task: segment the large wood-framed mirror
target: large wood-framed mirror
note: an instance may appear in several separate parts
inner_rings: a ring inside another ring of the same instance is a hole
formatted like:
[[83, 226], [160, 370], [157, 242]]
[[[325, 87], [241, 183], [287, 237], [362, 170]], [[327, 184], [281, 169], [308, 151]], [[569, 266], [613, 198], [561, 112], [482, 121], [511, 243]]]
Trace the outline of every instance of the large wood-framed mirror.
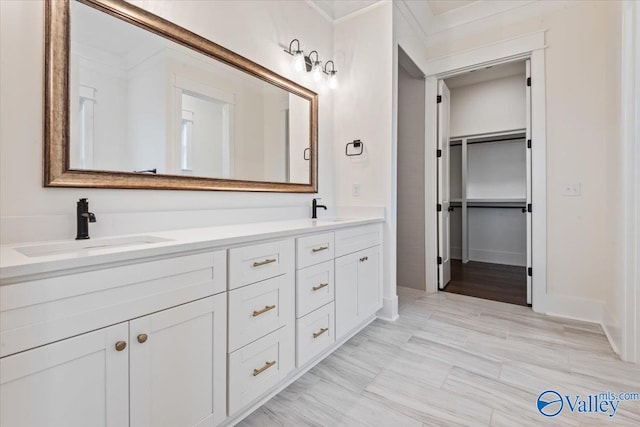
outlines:
[[317, 192], [317, 153], [318, 97], [316, 93], [192, 32], [136, 6], [120, 0], [45, 0], [44, 185], [50, 187], [77, 187], [290, 192]]

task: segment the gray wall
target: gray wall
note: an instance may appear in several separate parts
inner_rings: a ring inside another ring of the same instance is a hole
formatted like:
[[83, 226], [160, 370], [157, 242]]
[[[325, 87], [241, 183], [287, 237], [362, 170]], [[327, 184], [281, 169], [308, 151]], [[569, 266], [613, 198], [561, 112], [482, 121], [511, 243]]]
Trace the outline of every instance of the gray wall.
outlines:
[[[424, 127], [425, 105], [425, 87], [424, 80], [420, 77], [414, 77], [400, 65], [398, 72], [398, 154], [397, 177], [398, 184], [397, 233], [398, 237], [397, 250], [397, 285], [425, 290], [425, 224], [424, 209], [425, 205], [424, 188], [424, 147], [425, 131]], [[399, 55], [405, 55], [401, 51]]]

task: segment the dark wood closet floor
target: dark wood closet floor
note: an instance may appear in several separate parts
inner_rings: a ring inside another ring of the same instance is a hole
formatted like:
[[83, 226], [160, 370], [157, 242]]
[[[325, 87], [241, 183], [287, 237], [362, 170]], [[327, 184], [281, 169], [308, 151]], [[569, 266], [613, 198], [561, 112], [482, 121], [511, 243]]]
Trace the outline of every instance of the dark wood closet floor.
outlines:
[[526, 306], [526, 267], [504, 265], [469, 261], [466, 265], [458, 260], [451, 260], [451, 280], [443, 291], [459, 294], [497, 301]]

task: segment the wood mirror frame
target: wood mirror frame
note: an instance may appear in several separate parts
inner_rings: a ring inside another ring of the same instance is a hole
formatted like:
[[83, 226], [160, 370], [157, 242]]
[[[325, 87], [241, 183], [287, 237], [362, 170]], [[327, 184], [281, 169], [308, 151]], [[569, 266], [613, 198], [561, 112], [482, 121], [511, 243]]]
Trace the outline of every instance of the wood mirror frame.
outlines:
[[318, 94], [260, 65], [190, 31], [145, 10], [120, 0], [77, 0], [94, 8], [224, 63], [310, 101], [310, 132], [309, 139], [310, 157], [309, 184], [279, 182], [250, 181], [171, 175], [153, 175], [128, 172], [71, 169], [69, 157], [70, 129], [69, 121], [70, 7], [70, 0], [45, 0], [44, 141], [43, 179], [45, 187], [115, 188], [136, 189], [205, 190], [310, 193], [317, 193], [317, 156]]

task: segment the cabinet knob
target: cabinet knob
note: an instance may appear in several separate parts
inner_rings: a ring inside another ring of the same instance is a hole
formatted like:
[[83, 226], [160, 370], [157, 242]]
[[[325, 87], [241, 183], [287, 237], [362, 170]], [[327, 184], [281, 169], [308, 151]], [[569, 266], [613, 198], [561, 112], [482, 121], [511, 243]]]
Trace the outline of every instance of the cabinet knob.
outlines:
[[117, 341], [115, 345], [115, 349], [118, 351], [123, 351], [126, 347], [127, 345], [125, 341]]
[[148, 335], [143, 333], [144, 334], [139, 334], [137, 337], [138, 342], [141, 343], [141, 344], [146, 342], [148, 338]]

